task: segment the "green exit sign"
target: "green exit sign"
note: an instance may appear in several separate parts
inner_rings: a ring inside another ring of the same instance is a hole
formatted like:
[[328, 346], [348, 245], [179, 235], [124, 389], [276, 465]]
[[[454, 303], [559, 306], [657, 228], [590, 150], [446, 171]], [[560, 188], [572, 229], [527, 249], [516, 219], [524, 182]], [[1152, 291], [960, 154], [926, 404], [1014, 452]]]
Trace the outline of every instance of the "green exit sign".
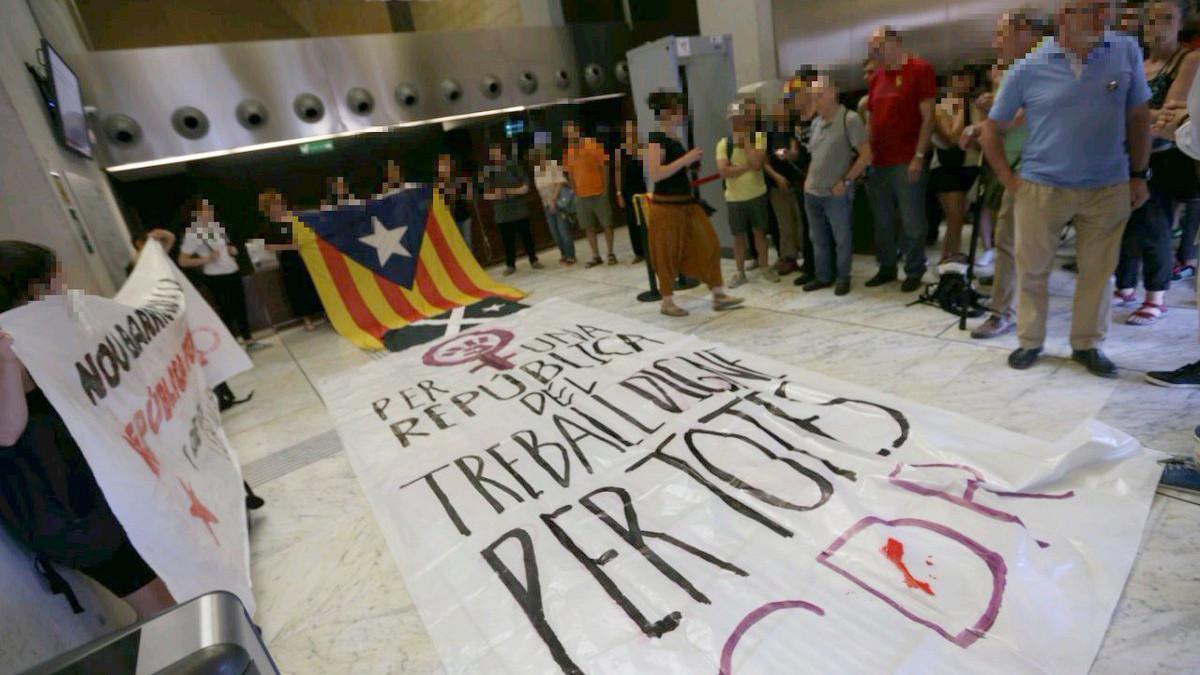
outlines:
[[330, 138], [325, 140], [317, 141], [305, 143], [299, 146], [301, 155], [310, 155], [323, 153], [332, 151], [334, 147], [333, 141]]

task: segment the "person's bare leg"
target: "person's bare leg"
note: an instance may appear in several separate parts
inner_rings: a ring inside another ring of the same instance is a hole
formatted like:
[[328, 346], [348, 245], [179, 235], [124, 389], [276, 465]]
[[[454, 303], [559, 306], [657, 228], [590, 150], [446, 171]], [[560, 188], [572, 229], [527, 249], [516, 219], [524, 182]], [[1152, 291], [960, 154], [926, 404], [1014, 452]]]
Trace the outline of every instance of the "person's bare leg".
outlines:
[[769, 251], [766, 234], [763, 230], [755, 229], [754, 234], [756, 247], [758, 254], [760, 269], [767, 270], [769, 257]]
[[965, 202], [965, 194], [960, 192], [947, 192], [937, 194], [946, 219], [947, 227], [943, 241], [941, 259], [945, 260], [961, 253], [961, 237], [965, 216], [964, 208]]
[[990, 250], [994, 247], [993, 236], [993, 226], [995, 215], [994, 211], [989, 208], [981, 208], [979, 214], [979, 240], [983, 250]]
[[597, 259], [600, 257], [596, 232], [594, 227], [587, 227], [585, 230], [586, 236], [592, 255], [592, 260]]
[[745, 271], [745, 262], [747, 243], [746, 234], [735, 234], [733, 242], [734, 256], [737, 271], [739, 275], [744, 275]]
[[614, 231], [612, 225], [610, 224], [605, 227], [605, 242], [608, 256], [613, 256], [614, 236]]
[[176, 601], [160, 577], [156, 577], [153, 581], [123, 598], [134, 610], [140, 622], [176, 605]]

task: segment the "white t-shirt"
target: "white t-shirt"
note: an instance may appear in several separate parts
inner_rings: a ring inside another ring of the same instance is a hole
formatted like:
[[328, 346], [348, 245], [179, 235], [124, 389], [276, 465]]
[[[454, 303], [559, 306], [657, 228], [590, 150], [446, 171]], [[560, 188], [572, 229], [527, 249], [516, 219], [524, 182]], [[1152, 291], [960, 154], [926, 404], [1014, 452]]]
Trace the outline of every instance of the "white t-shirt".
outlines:
[[555, 194], [557, 185], [566, 183], [564, 171], [557, 161], [551, 159], [544, 166], [540, 164], [534, 166], [534, 182], [544, 206], [549, 206]]
[[211, 276], [225, 275], [237, 273], [239, 269], [237, 262], [230, 254], [228, 249], [229, 243], [222, 225], [215, 221], [206, 225], [194, 222], [187, 229], [180, 249], [182, 253], [193, 256], [207, 256], [212, 253], [216, 252], [216, 258], [203, 266], [204, 275]]

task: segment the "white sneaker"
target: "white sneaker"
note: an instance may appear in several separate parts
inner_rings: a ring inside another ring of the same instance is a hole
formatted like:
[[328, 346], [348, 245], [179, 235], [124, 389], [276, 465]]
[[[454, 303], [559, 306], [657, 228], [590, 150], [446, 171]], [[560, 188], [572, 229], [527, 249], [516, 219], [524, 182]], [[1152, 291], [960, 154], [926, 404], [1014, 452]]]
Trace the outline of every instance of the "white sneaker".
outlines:
[[996, 253], [993, 247], [992, 249], [988, 249], [978, 256], [976, 262], [976, 266], [981, 267], [991, 267], [994, 265]]
[[738, 274], [731, 279], [727, 285], [731, 289], [737, 288], [743, 285], [748, 281], [746, 276], [743, 272], [742, 274]]

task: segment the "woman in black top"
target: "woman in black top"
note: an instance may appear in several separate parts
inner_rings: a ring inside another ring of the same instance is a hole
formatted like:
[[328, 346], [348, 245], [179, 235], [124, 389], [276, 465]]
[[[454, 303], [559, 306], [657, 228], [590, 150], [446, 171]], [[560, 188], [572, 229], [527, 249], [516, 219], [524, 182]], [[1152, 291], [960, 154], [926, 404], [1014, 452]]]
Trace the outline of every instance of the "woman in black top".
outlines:
[[473, 249], [472, 244], [472, 206], [474, 197], [471, 179], [460, 175], [455, 161], [451, 155], [443, 153], [437, 158], [437, 185], [445, 204], [469, 249]]
[[[127, 602], [142, 620], [176, 604], [165, 584], [137, 553], [106, 501], [80, 449], [61, 418], [27, 373], [12, 348], [12, 337], [0, 329], [0, 520], [7, 532], [35, 553], [39, 569], [50, 581], [54, 593], [64, 589], [75, 606], [74, 595], [48, 563], [67, 565], [89, 576]], [[62, 290], [61, 269], [53, 252], [35, 244], [6, 240], [0, 243], [0, 313]]]
[[617, 198], [619, 207], [623, 210], [635, 257], [632, 262], [636, 264], [644, 261], [644, 233], [637, 221], [633, 196], [646, 193], [647, 189], [644, 173], [643, 150], [638, 140], [636, 121], [631, 119], [624, 123], [623, 143], [614, 151], [615, 158], [616, 182], [619, 187]]
[[648, 207], [647, 220], [650, 258], [657, 276], [662, 298], [661, 313], [670, 316], [684, 316], [689, 313], [675, 304], [673, 298], [674, 279], [680, 274], [698, 278], [713, 291], [713, 308], [719, 311], [732, 308], [742, 303], [742, 299], [728, 295], [724, 287], [720, 264], [720, 248], [717, 236], [708, 217], [695, 198], [687, 173], [688, 167], [700, 161], [703, 152], [697, 148], [687, 151], [675, 135], [684, 122], [686, 105], [680, 93], [657, 92], [651, 94], [648, 102], [659, 123], [659, 130], [650, 134], [646, 152], [647, 176], [654, 185]]
[[265, 248], [276, 253], [282, 274], [284, 290], [294, 315], [302, 318], [306, 330], [314, 330], [315, 324], [314, 319], [322, 316], [322, 305], [316, 289], [299, 253], [299, 248], [294, 239], [292, 227], [293, 216], [279, 193], [272, 189], [260, 194], [258, 201], [259, 210], [268, 221], [268, 231], [265, 237]]
[[[1194, 162], [1169, 141], [1155, 138], [1150, 157], [1149, 200], [1131, 214], [1124, 231], [1116, 272], [1116, 283], [1113, 304], [1119, 307], [1138, 306], [1136, 288], [1141, 275], [1145, 292], [1143, 302], [1126, 319], [1126, 324], [1144, 326], [1154, 324], [1166, 312], [1165, 295], [1173, 275], [1172, 226], [1177, 205], [1200, 197], [1200, 190]], [[1149, 102], [1152, 118], [1157, 116], [1167, 101], [1186, 101], [1200, 63], [1200, 54], [1180, 44], [1178, 37], [1183, 18], [1180, 6], [1173, 2], [1158, 1], [1147, 4], [1143, 33], [1147, 47], [1144, 70], [1152, 96]], [[1194, 221], [1185, 225], [1184, 241], [1194, 239], [1196, 230]]]

